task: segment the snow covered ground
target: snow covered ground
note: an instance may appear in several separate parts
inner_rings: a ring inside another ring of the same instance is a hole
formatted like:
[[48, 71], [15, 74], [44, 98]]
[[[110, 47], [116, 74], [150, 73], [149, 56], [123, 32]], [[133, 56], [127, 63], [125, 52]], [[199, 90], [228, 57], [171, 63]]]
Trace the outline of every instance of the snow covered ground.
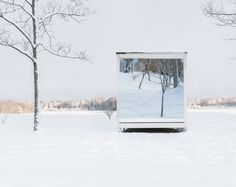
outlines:
[[[135, 72], [134, 74], [130, 73], [122, 73], [122, 71], [119, 75], [120, 81], [119, 109], [119, 114], [121, 119], [130, 118], [160, 118], [161, 104], [161, 97], [162, 93], [161, 89], [160, 82], [156, 75], [152, 73], [151, 76], [151, 81], [148, 81], [148, 77], [146, 75], [142, 84], [142, 89], [138, 89], [140, 82], [142, 78], [142, 72]], [[182, 85], [174, 89], [167, 89], [165, 93], [164, 106], [164, 119], [172, 118], [178, 119], [182, 119], [184, 115], [184, 90]]]
[[220, 110], [215, 112], [206, 110], [204, 111], [188, 111], [187, 116], [188, 130], [183, 133], [120, 133], [116, 127], [116, 115], [113, 115], [110, 121], [103, 113], [95, 112], [80, 112], [44, 113], [41, 118], [40, 131], [36, 133], [32, 132], [32, 115], [27, 114], [23, 115], [10, 115], [6, 125], [0, 125], [0, 187], [73, 187], [77, 186], [82, 187], [134, 187], [164, 187], [168, 186], [181, 187], [185, 186], [194, 187], [236, 187], [236, 181], [235, 175], [236, 171], [236, 110]]

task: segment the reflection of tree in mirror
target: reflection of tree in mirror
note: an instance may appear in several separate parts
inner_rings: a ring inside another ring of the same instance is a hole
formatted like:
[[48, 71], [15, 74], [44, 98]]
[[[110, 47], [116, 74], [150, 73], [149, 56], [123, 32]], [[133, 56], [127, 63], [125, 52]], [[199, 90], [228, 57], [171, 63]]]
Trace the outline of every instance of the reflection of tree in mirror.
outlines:
[[149, 65], [150, 67], [150, 61], [144, 62], [146, 61], [142, 62], [144, 65], [144, 69], [142, 74], [142, 78], [140, 84], [139, 83], [139, 88], [140, 90], [143, 82], [143, 80], [146, 74], [148, 76], [148, 80], [151, 81], [150, 74], [150, 70]]
[[[171, 84], [175, 89], [178, 85], [179, 81], [183, 82], [183, 65], [180, 65], [183, 63], [179, 63], [180, 61], [179, 59], [175, 59], [167, 60], [169, 59], [164, 60], [156, 59], [142, 59], [140, 60], [139, 60], [142, 65], [142, 77], [139, 85], [139, 89], [141, 89], [141, 88], [145, 75], [147, 75], [149, 81], [151, 81], [151, 76], [153, 76], [153, 74], [157, 74], [158, 73], [162, 75], [163, 75], [164, 71], [163, 69], [165, 67], [168, 66], [168, 72], [166, 72], [168, 77], [168, 88]], [[161, 68], [160, 66], [159, 68], [161, 62], [163, 64], [165, 63], [166, 65], [162, 65], [163, 68]], [[173, 83], [171, 82], [172, 80], [173, 78]], [[166, 67], [165, 69], [167, 69]]]
[[172, 60], [165, 59], [167, 60], [161, 60], [157, 61], [153, 60], [154, 66], [155, 67], [156, 67], [154, 72], [158, 75], [160, 82], [162, 94], [161, 97], [161, 112], [160, 117], [163, 117], [164, 113], [164, 99], [166, 90], [172, 88], [176, 88], [179, 86], [180, 82], [183, 82], [183, 63], [179, 63], [177, 59]]
[[145, 85], [144, 80], [146, 80], [150, 83], [155, 85], [156, 84], [160, 85], [160, 93], [161, 98], [160, 107], [160, 117], [164, 117], [164, 108], [165, 94], [168, 89], [174, 89], [180, 87], [178, 86], [183, 86], [184, 78], [184, 70], [183, 63], [182, 59], [122, 59], [120, 69], [121, 72], [126, 73], [132, 73], [133, 80], [137, 78], [138, 77], [140, 77], [140, 81], [138, 87], [138, 89], [143, 89], [141, 88]]

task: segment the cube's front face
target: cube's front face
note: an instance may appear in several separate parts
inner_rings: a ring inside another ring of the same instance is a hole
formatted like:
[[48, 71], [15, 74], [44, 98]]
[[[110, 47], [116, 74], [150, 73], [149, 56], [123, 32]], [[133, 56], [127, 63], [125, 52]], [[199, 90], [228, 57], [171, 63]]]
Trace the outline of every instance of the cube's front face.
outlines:
[[162, 54], [147, 54], [139, 53], [131, 54], [128, 53], [124, 54], [118, 54], [119, 72], [119, 86], [118, 109], [119, 122], [128, 125], [132, 128], [132, 125], [143, 123], [140, 127], [144, 128], [152, 123], [152, 127], [159, 126], [162, 122], [162, 126], [168, 128], [169, 123], [184, 123], [185, 105], [185, 96], [184, 92], [185, 78], [185, 54], [178, 54], [180, 55], [172, 54], [170, 55], [166, 53]]

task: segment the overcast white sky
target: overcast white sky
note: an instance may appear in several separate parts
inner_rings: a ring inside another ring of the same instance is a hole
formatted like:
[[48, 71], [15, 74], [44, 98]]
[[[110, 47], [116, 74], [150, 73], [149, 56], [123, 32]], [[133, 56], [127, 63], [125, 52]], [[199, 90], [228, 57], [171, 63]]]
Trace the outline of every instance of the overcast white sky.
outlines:
[[[56, 58], [45, 53], [40, 56], [40, 93], [41, 99], [73, 99], [97, 97], [98, 96], [108, 97], [117, 95], [117, 72], [116, 51], [187, 51], [188, 95], [189, 98], [209, 97], [225, 97], [236, 96], [236, 88], [235, 84], [236, 76], [236, 61], [229, 60], [231, 56], [236, 54], [234, 50], [236, 43], [223, 40], [230, 31], [224, 28], [220, 28], [213, 25], [213, 20], [207, 18], [203, 16], [200, 8], [200, 1], [192, 0], [181, 0], [177, 1], [169, 0], [93, 0], [90, 8], [98, 10], [96, 14], [91, 15], [87, 21], [83, 25], [67, 24], [57, 26], [57, 35], [61, 39], [72, 43], [75, 48], [86, 49], [93, 58], [93, 65], [70, 60]], [[32, 64], [16, 52], [6, 48], [0, 47], [0, 100], [5, 99], [31, 100], [33, 97], [33, 83]]]

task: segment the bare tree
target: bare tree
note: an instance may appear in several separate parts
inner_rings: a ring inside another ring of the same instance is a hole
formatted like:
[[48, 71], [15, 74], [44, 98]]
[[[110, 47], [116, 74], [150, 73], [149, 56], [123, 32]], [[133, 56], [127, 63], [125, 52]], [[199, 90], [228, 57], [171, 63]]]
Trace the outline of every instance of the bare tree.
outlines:
[[103, 112], [108, 116], [108, 117], [110, 121], [112, 114], [115, 112], [113, 110], [107, 109]]
[[172, 72], [171, 67], [171, 63], [165, 62], [163, 61], [165, 60], [161, 60], [161, 62], [159, 64], [159, 69], [158, 67], [159, 73], [159, 77], [161, 84], [162, 95], [161, 98], [161, 112], [160, 117], [163, 117], [164, 113], [164, 99], [165, 93], [167, 89], [168, 88], [170, 83], [169, 78], [171, 70]]
[[[203, 5], [202, 6], [203, 13], [208, 17], [210, 17], [216, 20], [215, 24], [219, 26], [223, 26], [236, 27], [236, 1], [234, 0], [225, 0], [221, 1], [213, 0], [207, 0], [205, 4]], [[232, 37], [229, 37], [229, 40], [236, 40], [236, 38]]]
[[83, 51], [73, 51], [70, 44], [66, 44], [63, 42], [59, 42], [53, 31], [53, 27], [57, 21], [61, 19], [66, 22], [73, 21], [80, 24], [89, 14], [88, 4], [83, 0], [49, 0], [45, 1], [33, 0], [0, 0], [0, 18], [1, 22], [0, 35], [0, 45], [11, 48], [27, 58], [33, 64], [34, 86], [34, 131], [38, 131], [40, 103], [39, 101], [38, 70], [38, 58], [39, 52], [45, 51], [58, 57], [73, 59], [84, 61], [88, 60], [86, 53]]
[[110, 120], [112, 115], [114, 112], [113, 108], [112, 107], [112, 103], [108, 102], [105, 103], [105, 108], [104, 112], [108, 117], [109, 121]]
[[179, 74], [178, 69], [179, 69], [178, 65], [178, 61], [176, 58], [175, 61], [173, 64], [173, 81], [174, 79], [173, 83], [174, 81], [173, 86], [174, 88], [178, 87], [179, 81]]
[[143, 64], [144, 62], [144, 70], [143, 71], [141, 80], [139, 86], [139, 88], [140, 90], [145, 76], [146, 74], [148, 76], [148, 80], [151, 81], [150, 74], [150, 72], [149, 67], [151, 59], [150, 61], [149, 59], [149, 62], [144, 61]]

